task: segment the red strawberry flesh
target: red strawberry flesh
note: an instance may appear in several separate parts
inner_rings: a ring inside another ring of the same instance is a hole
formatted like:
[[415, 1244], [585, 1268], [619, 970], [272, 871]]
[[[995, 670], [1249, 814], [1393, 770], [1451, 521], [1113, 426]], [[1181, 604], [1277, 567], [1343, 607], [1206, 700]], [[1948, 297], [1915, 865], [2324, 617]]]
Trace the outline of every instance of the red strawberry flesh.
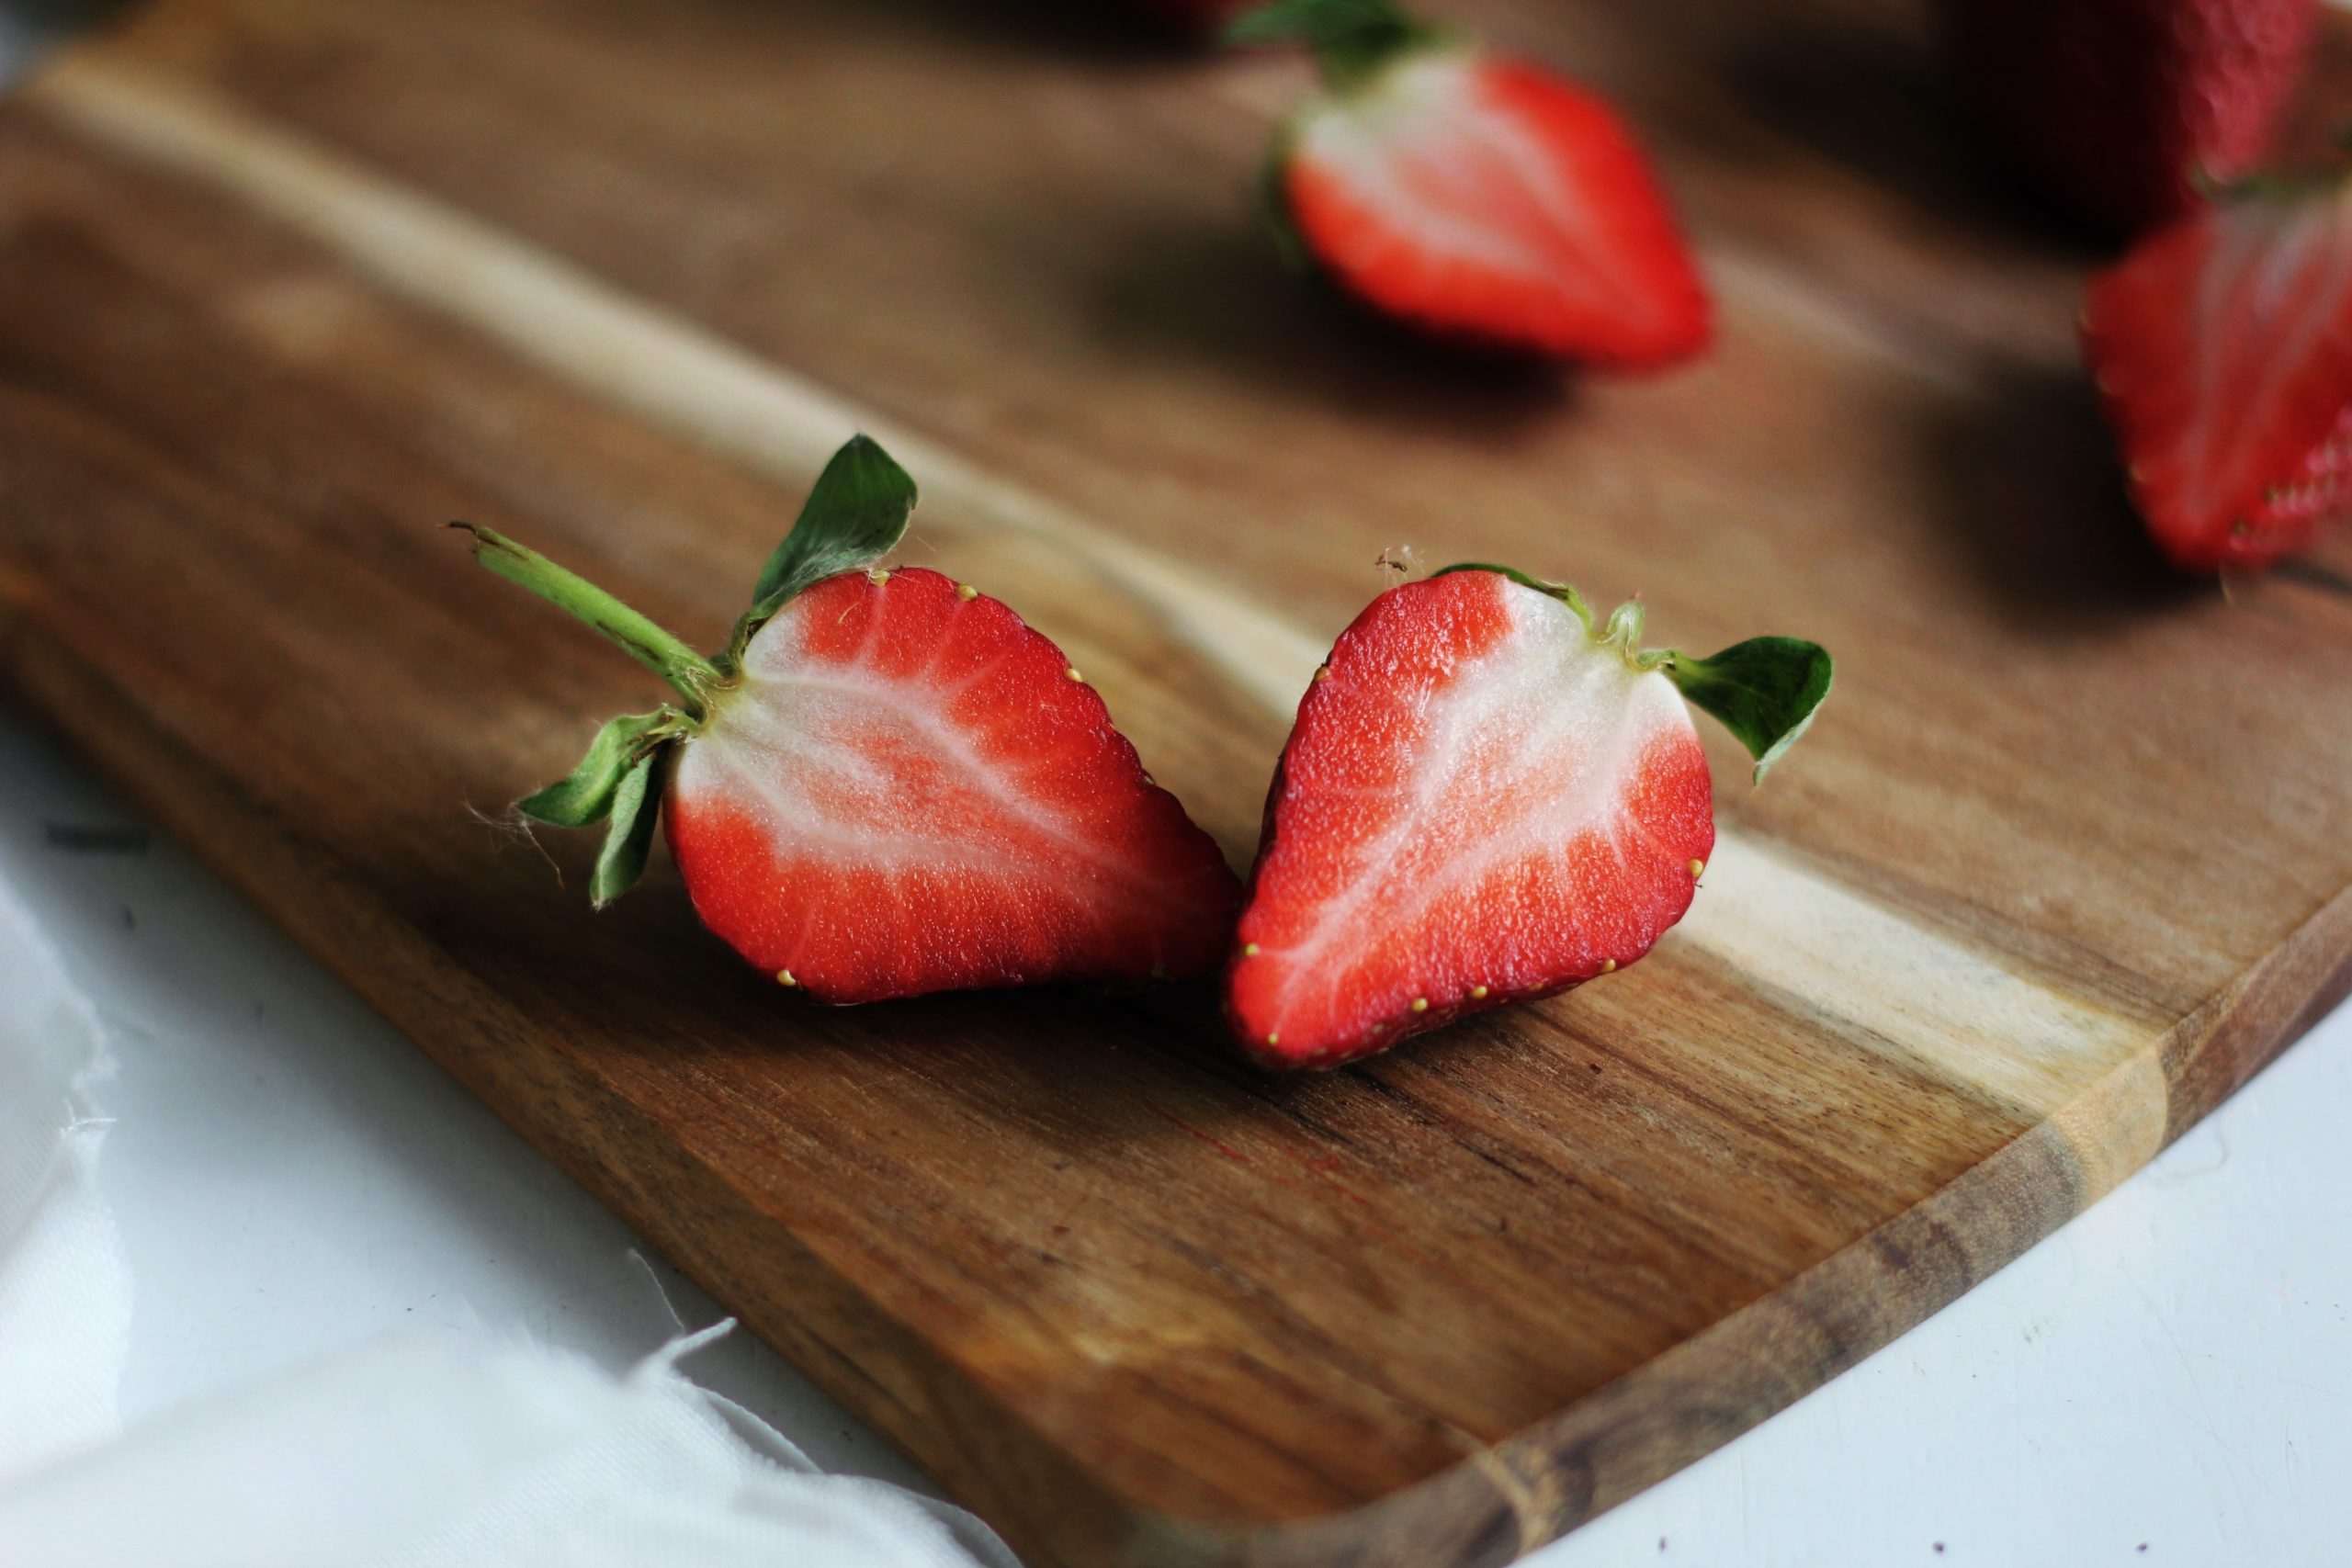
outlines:
[[938, 990], [1075, 978], [1135, 981], [1204, 974], [1222, 955], [1238, 887], [1217, 851], [1170, 795], [1148, 782], [1131, 745], [1113, 728], [1103, 703], [1054, 645], [1000, 603], [924, 569], [833, 576], [793, 598], [749, 643], [738, 688], [723, 694], [673, 770], [665, 817], [670, 845], [702, 920], [756, 965], [825, 1002], [862, 1002]]
[[1345, 289], [1385, 312], [1444, 335], [1619, 367], [1659, 367], [1699, 352], [1711, 337], [1711, 308], [1666, 201], [1632, 136], [1603, 100], [1539, 69], [1455, 46], [1423, 46], [1401, 54], [1365, 81], [1324, 94], [1295, 120], [1281, 177], [1288, 219], [1314, 259]]
[[1663, 673], [1636, 670], [1620, 648], [1596, 638], [1566, 604], [1492, 571], [1453, 571], [1383, 593], [1336, 642], [1326, 673], [1308, 687], [1269, 802], [1267, 827], [1228, 976], [1227, 1009], [1244, 1047], [1272, 1066], [1334, 1066], [1470, 1012], [1560, 990], [1639, 959], [1686, 910], [1713, 840], [1711, 786], [1702, 750], [1681, 696]]
[[2184, 570], [2264, 566], [2308, 544], [2318, 526], [2344, 510], [2343, 472], [2352, 455], [2352, 184], [2248, 189], [2154, 232], [2089, 284], [2084, 313], [2084, 348], [2129, 477], [2130, 489], [2156, 544]]

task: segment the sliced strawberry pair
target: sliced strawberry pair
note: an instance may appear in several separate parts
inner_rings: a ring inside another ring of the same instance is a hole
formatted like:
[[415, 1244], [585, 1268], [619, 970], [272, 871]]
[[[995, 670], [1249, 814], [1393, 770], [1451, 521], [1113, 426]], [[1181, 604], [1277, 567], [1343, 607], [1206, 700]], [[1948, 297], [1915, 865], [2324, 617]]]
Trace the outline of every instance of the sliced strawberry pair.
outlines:
[[1713, 843], [1710, 780], [1684, 699], [1719, 716], [1758, 755], [1757, 778], [1802, 733], [1831, 683], [1828, 656], [1810, 642], [1758, 637], [1707, 660], [1639, 648], [1642, 613], [1629, 604], [1598, 626], [1576, 591], [1496, 568], [1464, 567], [1383, 593], [1341, 637], [1306, 696], [1276, 777], [1247, 907], [1235, 935], [1238, 881], [1174, 798], [1155, 785], [1062, 652], [999, 603], [931, 570], [874, 566], [900, 538], [916, 496], [910, 479], [871, 442], [859, 437], [829, 464], [722, 653], [708, 659], [596, 587], [489, 529], [470, 528], [481, 564], [584, 620], [670, 682], [677, 702], [607, 723], [572, 774], [518, 803], [526, 816], [564, 828], [608, 823], [590, 892], [601, 908], [642, 874], [658, 818], [699, 916], [762, 972], [821, 1001], [842, 1003], [1066, 978], [1131, 981], [1204, 975], [1231, 948], [1227, 1010], [1250, 1053], [1272, 1066], [1333, 1066], [1470, 1012], [1556, 991], [1635, 961], [1684, 913]]
[[794, 528], [768, 562], [724, 652], [708, 659], [604, 592], [489, 529], [471, 528], [481, 563], [586, 621], [671, 682], [676, 703], [608, 723], [571, 776], [517, 804], [527, 817], [566, 828], [609, 822], [590, 892], [598, 908], [628, 890], [645, 866], [657, 818], [701, 919], [761, 971], [823, 1003], [864, 1002], [939, 990], [1068, 979], [1132, 982], [1204, 974], [1224, 950], [1239, 888], [1215, 845], [1148, 777], [1096, 694], [1057, 648], [1001, 603], [930, 570], [874, 568], [901, 537], [916, 497], [912, 481], [875, 443], [857, 437], [825, 468]]
[[2155, 542], [2177, 565], [2191, 570], [2264, 566], [2307, 545], [2320, 526], [2346, 509], [2346, 469], [2352, 462], [2352, 179], [2336, 175], [2302, 181], [2256, 181], [2228, 192], [2146, 238], [2089, 284], [2083, 316], [2083, 347], [2125, 466], [2131, 492]]
[[1379, 311], [1442, 336], [1611, 367], [1659, 367], [1700, 352], [1711, 338], [1711, 307], [1669, 209], [1640, 149], [1611, 108], [1597, 96], [1534, 66], [1500, 58], [1422, 25], [1385, 0], [1280, 0], [1237, 21], [1227, 35], [1239, 42], [1305, 42], [1318, 57], [1324, 85], [1281, 132], [1268, 173], [1270, 217], [1287, 253], [1317, 267], [1347, 292]]
[[1304, 697], [1269, 798], [1265, 829], [1227, 976], [1227, 1014], [1242, 1045], [1264, 1066], [1321, 1067], [1350, 1061], [1470, 1013], [1556, 992], [1635, 962], [1686, 912], [1714, 842], [1710, 777], [1684, 699], [1717, 716], [1757, 756], [1757, 779], [1804, 730], [1831, 684], [1831, 660], [1817, 645], [1782, 637], [1753, 638], [1707, 660], [1640, 647], [1642, 611], [1629, 604], [1598, 625], [1577, 591], [1493, 567], [1459, 567], [1381, 594], [1340, 637]]

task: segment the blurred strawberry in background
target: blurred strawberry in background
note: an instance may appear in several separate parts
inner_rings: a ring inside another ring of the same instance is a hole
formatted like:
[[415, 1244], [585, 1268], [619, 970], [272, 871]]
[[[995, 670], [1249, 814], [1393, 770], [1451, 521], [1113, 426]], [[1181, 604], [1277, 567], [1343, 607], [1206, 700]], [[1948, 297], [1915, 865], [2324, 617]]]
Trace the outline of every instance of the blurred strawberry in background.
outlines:
[[2085, 356], [2115, 436], [2131, 493], [2159, 548], [2185, 570], [2263, 567], [2304, 547], [2352, 502], [2352, 182], [2341, 168], [2303, 176], [2256, 180], [2221, 194], [2148, 236], [2089, 282], [2082, 319]]
[[1444, 340], [1621, 370], [1652, 370], [1698, 355], [1713, 339], [1713, 305], [1666, 195], [1636, 136], [1605, 97], [1544, 66], [1491, 53], [1470, 37], [1402, 11], [1389, 0], [1277, 0], [1238, 19], [1227, 35], [1239, 43], [1304, 45], [1320, 66], [1321, 83], [1278, 131], [1266, 173], [1267, 214], [1283, 251], [1376, 312]]
[[1976, 115], [2026, 175], [2080, 216], [2127, 233], [2181, 212], [2194, 200], [2196, 180], [2240, 175], [2257, 158], [2308, 58], [2316, 30], [2319, 0], [1935, 0], [1960, 85]]

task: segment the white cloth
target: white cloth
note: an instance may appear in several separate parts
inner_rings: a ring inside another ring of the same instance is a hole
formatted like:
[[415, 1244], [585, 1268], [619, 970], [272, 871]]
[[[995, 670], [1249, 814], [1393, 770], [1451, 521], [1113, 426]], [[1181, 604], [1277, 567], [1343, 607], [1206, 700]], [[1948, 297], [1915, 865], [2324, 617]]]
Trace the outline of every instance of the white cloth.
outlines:
[[106, 1132], [90, 1090], [110, 1067], [94, 1010], [69, 981], [21, 902], [0, 882], [0, 1478], [45, 1455], [111, 1437], [118, 1427], [117, 1397], [128, 1339], [130, 1300], [128, 1264], [109, 1211], [95, 1184], [95, 1165]]
[[109, 1068], [99, 1022], [5, 882], [0, 882], [0, 1563], [14, 1568], [631, 1568], [676, 1562], [704, 1568], [1018, 1568], [987, 1529], [962, 1511], [876, 1481], [818, 1473], [797, 1449], [747, 1412], [692, 1383], [676, 1363], [731, 1325], [681, 1338], [616, 1378], [582, 1356], [487, 1332], [453, 1329], [391, 1335], [325, 1361], [278, 1372], [118, 1434], [117, 1398], [130, 1325], [130, 1280], [123, 1250], [92, 1175], [106, 1128], [89, 1089]]

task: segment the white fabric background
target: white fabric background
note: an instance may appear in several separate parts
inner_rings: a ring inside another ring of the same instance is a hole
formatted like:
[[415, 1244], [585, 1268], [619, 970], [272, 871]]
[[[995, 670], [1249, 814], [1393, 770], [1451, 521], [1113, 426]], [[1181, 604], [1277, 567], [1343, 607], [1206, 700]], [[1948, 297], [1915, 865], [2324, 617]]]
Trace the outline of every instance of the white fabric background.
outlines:
[[[119, 1434], [119, 1397], [133, 1323], [133, 1270], [97, 1176], [109, 1127], [96, 1096], [110, 1067], [107, 1023], [77, 987], [0, 867], [0, 1562], [14, 1568], [634, 1568], [642, 1564], [901, 1564], [908, 1568], [1012, 1568], [1010, 1554], [960, 1511], [877, 1480], [818, 1473], [808, 1457], [751, 1413], [682, 1377], [677, 1362], [727, 1335], [728, 1324], [673, 1340], [617, 1375], [525, 1332], [446, 1325], [381, 1333], [320, 1360], [238, 1379]], [[184, 1303], [168, 1290], [150, 1292], [140, 1320], [168, 1333], [181, 1323]], [[120, 1015], [113, 1031], [160, 1044], [178, 1033], [171, 1021]], [[284, 1359], [289, 1348], [256, 1320], [256, 1363]], [[311, 1174], [273, 1149], [275, 1180], [299, 1188]], [[256, 1127], [232, 1114], [220, 1131], [250, 1140]], [[162, 1127], [141, 1114], [130, 1137], [140, 1144]]]
[[117, 1390], [127, 1347], [130, 1306], [129, 1266], [108, 1207], [96, 1188], [96, 1158], [107, 1131], [93, 1094], [111, 1067], [95, 1010], [69, 983], [33, 919], [0, 881], [0, 1478], [53, 1451], [110, 1438], [118, 1428]]

